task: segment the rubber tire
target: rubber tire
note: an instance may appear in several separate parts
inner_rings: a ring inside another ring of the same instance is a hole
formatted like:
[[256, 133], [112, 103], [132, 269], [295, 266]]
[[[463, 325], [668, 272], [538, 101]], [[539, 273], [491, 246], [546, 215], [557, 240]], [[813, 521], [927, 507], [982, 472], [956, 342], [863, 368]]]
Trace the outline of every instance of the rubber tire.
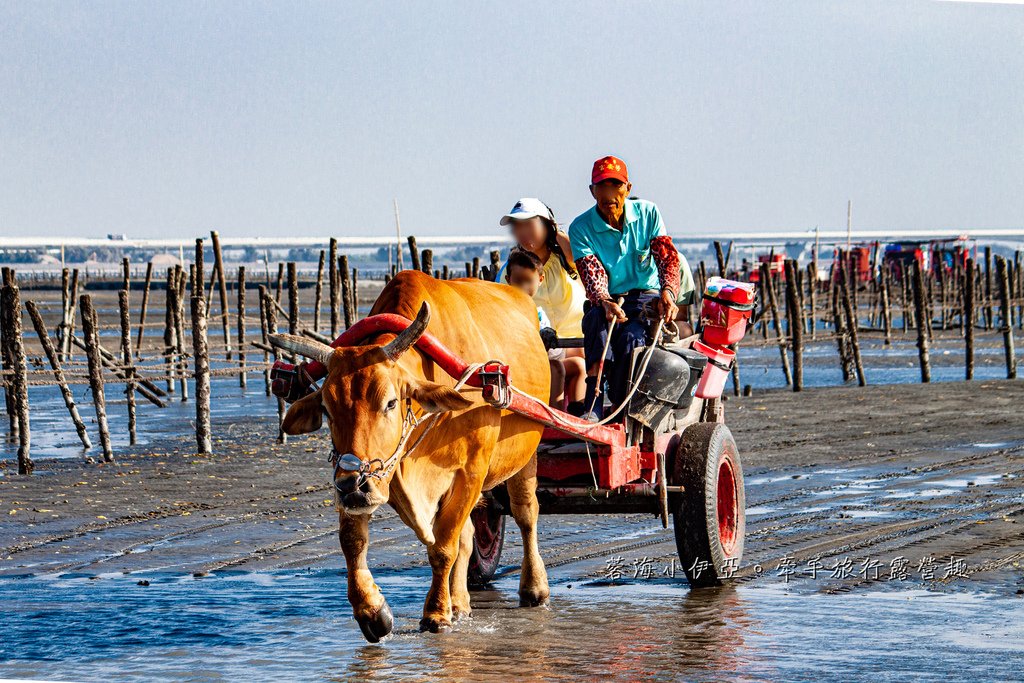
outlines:
[[473, 509], [470, 516], [474, 529], [473, 549], [468, 566], [468, 584], [470, 588], [485, 588], [490, 582], [499, 568], [505, 533], [506, 515], [500, 512], [492, 500], [485, 499], [485, 503]]
[[[743, 553], [745, 530], [745, 499], [742, 468], [735, 442], [727, 426], [720, 423], [698, 423], [687, 428], [681, 436], [670, 466], [670, 484], [684, 486], [684, 492], [669, 495], [678, 556], [691, 587], [707, 587], [721, 585], [728, 577], [726, 562], [734, 558], [733, 571], [738, 568]], [[696, 567], [694, 563], [701, 560], [709, 562], [708, 568]], [[719, 482], [722, 478], [723, 502], [719, 502]], [[723, 519], [720, 525], [720, 509]], [[733, 484], [728, 484], [731, 475]]]

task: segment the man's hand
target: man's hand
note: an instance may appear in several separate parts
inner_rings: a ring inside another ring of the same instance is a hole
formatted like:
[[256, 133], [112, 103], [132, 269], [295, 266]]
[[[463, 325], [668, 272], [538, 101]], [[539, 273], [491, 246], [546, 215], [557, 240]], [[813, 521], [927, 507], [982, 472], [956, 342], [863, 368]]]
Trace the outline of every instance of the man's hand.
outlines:
[[624, 323], [628, 319], [619, 304], [611, 300], [604, 300], [602, 303], [607, 321], [610, 322], [614, 320], [619, 323]]
[[674, 320], [678, 311], [678, 308], [675, 301], [675, 295], [670, 289], [662, 289], [658, 303], [658, 308], [659, 314], [666, 323], [670, 322]]

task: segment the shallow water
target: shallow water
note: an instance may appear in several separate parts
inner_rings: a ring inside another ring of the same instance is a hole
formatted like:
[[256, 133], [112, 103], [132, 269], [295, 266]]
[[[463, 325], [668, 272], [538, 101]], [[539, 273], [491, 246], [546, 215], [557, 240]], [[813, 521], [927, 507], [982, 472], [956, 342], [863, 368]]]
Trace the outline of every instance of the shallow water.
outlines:
[[0, 676], [88, 680], [242, 680], [258, 667], [260, 680], [475, 680], [543, 680], [594, 677], [610, 680], [670, 679], [793, 680], [840, 676], [845, 680], [899, 680], [937, 677], [951, 671], [970, 670], [973, 680], [1018, 680], [1024, 639], [1023, 600], [976, 593], [945, 594], [922, 591], [880, 591], [830, 595], [775, 586], [691, 592], [681, 580], [553, 584], [551, 608], [517, 609], [514, 578], [500, 579], [494, 591], [475, 594], [475, 614], [446, 635], [420, 634], [416, 628], [427, 577], [426, 571], [377, 577], [396, 614], [396, 634], [377, 645], [365, 644], [351, 619], [339, 572], [221, 574], [200, 579], [162, 574], [111, 575], [94, 580], [75, 575], [0, 580], [6, 637], [0, 642]]

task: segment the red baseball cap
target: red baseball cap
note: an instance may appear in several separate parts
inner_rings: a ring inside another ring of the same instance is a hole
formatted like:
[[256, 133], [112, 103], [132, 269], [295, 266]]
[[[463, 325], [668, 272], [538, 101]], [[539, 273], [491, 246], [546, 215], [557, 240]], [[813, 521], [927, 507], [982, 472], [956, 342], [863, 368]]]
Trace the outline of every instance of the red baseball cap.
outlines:
[[607, 179], [616, 179], [627, 184], [629, 183], [626, 165], [621, 159], [613, 156], [606, 156], [595, 161], [593, 166], [591, 184], [597, 184]]

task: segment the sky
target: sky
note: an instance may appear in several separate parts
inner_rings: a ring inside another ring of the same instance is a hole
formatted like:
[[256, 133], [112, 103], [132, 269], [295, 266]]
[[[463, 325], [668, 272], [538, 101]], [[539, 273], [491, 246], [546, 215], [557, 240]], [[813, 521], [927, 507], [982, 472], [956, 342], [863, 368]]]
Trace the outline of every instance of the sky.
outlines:
[[636, 195], [657, 202], [673, 235], [845, 227], [847, 199], [853, 200], [853, 225], [864, 230], [1024, 227], [1024, 4], [932, 1], [544, 2], [37, 2], [0, 0], [0, 235], [190, 237], [215, 229], [225, 236], [361, 236], [394, 230], [393, 199], [399, 200], [403, 234], [486, 234], [521, 195], [541, 197], [565, 224], [590, 206], [589, 173], [594, 159], [612, 153], [626, 160]]

